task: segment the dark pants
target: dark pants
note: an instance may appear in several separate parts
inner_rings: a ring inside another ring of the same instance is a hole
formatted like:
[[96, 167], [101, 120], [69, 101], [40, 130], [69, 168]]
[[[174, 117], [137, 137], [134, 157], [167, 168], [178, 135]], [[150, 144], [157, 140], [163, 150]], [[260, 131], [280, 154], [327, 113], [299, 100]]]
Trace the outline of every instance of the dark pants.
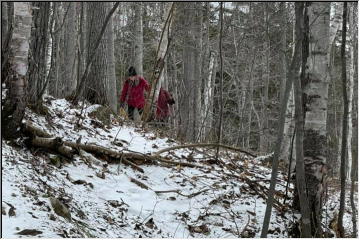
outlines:
[[[134, 120], [134, 113], [135, 107], [131, 106], [128, 105], [128, 115], [129, 119]], [[143, 111], [143, 109], [141, 109], [137, 108], [137, 109], [139, 113], [139, 115], [141, 115]]]

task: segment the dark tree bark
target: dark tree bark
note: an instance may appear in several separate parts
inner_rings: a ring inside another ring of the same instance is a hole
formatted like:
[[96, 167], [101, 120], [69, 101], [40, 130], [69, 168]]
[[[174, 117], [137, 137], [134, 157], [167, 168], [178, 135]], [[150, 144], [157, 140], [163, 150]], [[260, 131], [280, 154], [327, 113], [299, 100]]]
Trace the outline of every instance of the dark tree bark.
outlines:
[[[301, 237], [312, 237], [311, 228], [310, 211], [309, 202], [306, 189], [305, 169], [304, 158], [304, 148], [303, 144], [304, 138], [304, 126], [305, 118], [304, 114], [303, 95], [303, 88], [301, 80], [299, 75], [297, 74], [294, 80], [294, 86], [295, 94], [294, 92], [295, 102], [295, 117], [296, 139], [295, 147], [296, 151], [296, 186], [300, 204], [301, 218]], [[306, 19], [306, 14], [304, 15], [305, 8], [304, 5], [306, 3], [296, 3], [296, 13], [301, 15], [302, 18]], [[302, 43], [302, 65], [304, 61], [304, 55], [306, 48], [303, 38]], [[306, 20], [305, 20], [303, 25], [306, 25]]]
[[32, 2], [33, 12], [33, 22], [34, 26], [31, 33], [30, 47], [31, 57], [30, 57], [28, 74], [29, 80], [28, 90], [29, 98], [29, 103], [34, 104], [37, 100], [40, 95], [42, 89], [46, 79], [46, 49], [49, 39], [49, 26], [50, 6], [50, 2]]
[[[86, 66], [79, 83], [77, 85], [75, 96], [73, 100], [73, 103], [77, 103], [80, 98], [83, 94], [84, 90], [86, 86], [85, 84], [87, 81], [89, 73], [91, 69], [90, 67], [94, 60], [96, 55], [97, 50], [99, 47], [106, 29], [108, 26], [109, 21], [110, 21], [113, 14], [119, 5], [121, 3], [117, 1], [111, 9], [107, 14], [105, 19], [102, 24], [100, 32], [96, 35], [95, 39], [97, 40], [92, 43], [92, 48], [87, 47], [88, 51], [92, 51], [87, 54]], [[86, 94], [88, 99], [89, 98], [90, 98], [95, 101], [95, 100], [99, 100], [99, 102], [103, 102], [104, 98], [103, 100], [94, 89], [86, 89], [88, 90], [92, 90]], [[91, 21], [90, 17], [87, 13], [87, 22]], [[90, 34], [89, 31], [91, 31], [90, 28], [87, 28], [88, 34]], [[89, 47], [90, 43], [88, 42], [87, 44]], [[91, 11], [91, 8], [87, 10]], [[92, 19], [94, 20], [93, 16]]]
[[[219, 43], [219, 47], [220, 67], [220, 82], [219, 86], [220, 98], [219, 103], [220, 107], [219, 116], [219, 123], [217, 136], [218, 138], [218, 144], [221, 144], [222, 140], [223, 117], [223, 69], [223, 54], [222, 50], [223, 42], [222, 44], [223, 38], [223, 4], [221, 1], [220, 6], [220, 26]], [[217, 147], [216, 154], [216, 159], [218, 159], [219, 151], [219, 147]]]
[[294, 81], [298, 80], [300, 66], [301, 52], [303, 29], [303, 11], [304, 7], [302, 3], [295, 3], [295, 10], [296, 14], [294, 27], [295, 29], [295, 45], [291, 63], [290, 67], [288, 70], [284, 91], [281, 95], [282, 96], [280, 110], [280, 115], [277, 136], [277, 140], [275, 146], [273, 161], [272, 166], [272, 172], [267, 204], [264, 219], [261, 235], [262, 238], [266, 238], [270, 222], [271, 213], [274, 200], [274, 196], [277, 176], [278, 170], [278, 166], [282, 143], [284, 135], [285, 116], [287, 107], [287, 103], [290, 93], [291, 87]]

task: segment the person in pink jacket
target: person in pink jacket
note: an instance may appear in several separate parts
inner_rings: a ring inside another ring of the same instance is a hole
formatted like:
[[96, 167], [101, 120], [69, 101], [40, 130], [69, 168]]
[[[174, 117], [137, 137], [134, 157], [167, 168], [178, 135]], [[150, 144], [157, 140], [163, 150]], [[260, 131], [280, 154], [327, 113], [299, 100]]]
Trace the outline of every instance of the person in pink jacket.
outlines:
[[130, 67], [128, 71], [129, 77], [125, 82], [122, 91], [120, 99], [120, 103], [122, 107], [126, 104], [128, 105], [128, 115], [130, 119], [134, 120], [134, 110], [137, 109], [140, 115], [142, 113], [145, 103], [144, 91], [149, 91], [150, 87], [147, 81], [141, 76], [137, 75], [136, 70], [134, 67]]
[[161, 87], [160, 89], [158, 98], [157, 103], [157, 108], [155, 116], [155, 119], [161, 122], [167, 122], [168, 118], [170, 115], [170, 109], [169, 105], [173, 105], [175, 102], [173, 98], [170, 93]]

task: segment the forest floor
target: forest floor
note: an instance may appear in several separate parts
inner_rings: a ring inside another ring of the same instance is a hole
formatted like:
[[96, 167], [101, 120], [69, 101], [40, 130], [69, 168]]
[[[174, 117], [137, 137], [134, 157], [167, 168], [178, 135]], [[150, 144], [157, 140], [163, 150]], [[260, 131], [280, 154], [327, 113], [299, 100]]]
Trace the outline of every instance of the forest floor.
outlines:
[[[265, 156], [255, 158], [240, 152], [221, 150], [220, 161], [215, 161], [215, 151], [208, 148], [190, 148], [173, 150], [160, 155], [169, 160], [196, 164], [202, 167], [191, 167], [148, 163], [139, 165], [143, 169], [144, 173], [120, 162], [110, 163], [102, 156], [77, 156], [71, 161], [66, 161], [58, 156], [42, 149], [25, 147], [23, 141], [10, 142], [2, 140], [2, 237], [8, 238], [27, 237], [44, 237], [49, 238], [70, 237], [133, 238], [144, 237], [189, 238], [214, 238], [259, 237], [263, 220], [271, 170], [264, 162]], [[65, 140], [103, 146], [116, 151], [138, 152], [149, 154], [181, 143], [162, 135], [157, 131], [135, 126], [131, 123], [124, 124], [121, 120], [112, 117], [107, 127], [92, 114], [100, 105], [83, 105], [73, 106], [64, 99], [57, 99], [47, 96], [44, 103], [49, 113], [45, 116], [38, 115], [27, 108], [25, 119], [48, 132]], [[286, 180], [286, 175], [280, 172], [278, 178], [276, 203], [273, 209], [269, 233], [268, 237], [280, 238], [289, 236], [290, 227], [299, 215], [289, 208], [294, 185], [290, 184], [289, 193], [284, 204]], [[324, 228], [332, 232], [329, 225], [338, 210], [339, 191], [329, 191], [323, 218]], [[59, 216], [54, 210], [50, 198], [57, 198], [70, 212], [71, 218]], [[350, 233], [352, 228], [350, 201], [346, 198], [345, 229]]]

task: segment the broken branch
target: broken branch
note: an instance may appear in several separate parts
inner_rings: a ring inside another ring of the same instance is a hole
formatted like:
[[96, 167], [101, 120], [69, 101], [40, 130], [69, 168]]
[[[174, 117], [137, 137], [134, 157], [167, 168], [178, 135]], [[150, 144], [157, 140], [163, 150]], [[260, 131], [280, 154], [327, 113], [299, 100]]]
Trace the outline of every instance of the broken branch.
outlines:
[[234, 151], [244, 153], [253, 157], [257, 157], [256, 156], [255, 154], [248, 151], [242, 150], [242, 149], [226, 145], [215, 143], [197, 143], [197, 144], [179, 145], [163, 149], [159, 151], [154, 153], [155, 156], [159, 155], [162, 153], [173, 150], [178, 149], [184, 148], [201, 147], [218, 147]]

